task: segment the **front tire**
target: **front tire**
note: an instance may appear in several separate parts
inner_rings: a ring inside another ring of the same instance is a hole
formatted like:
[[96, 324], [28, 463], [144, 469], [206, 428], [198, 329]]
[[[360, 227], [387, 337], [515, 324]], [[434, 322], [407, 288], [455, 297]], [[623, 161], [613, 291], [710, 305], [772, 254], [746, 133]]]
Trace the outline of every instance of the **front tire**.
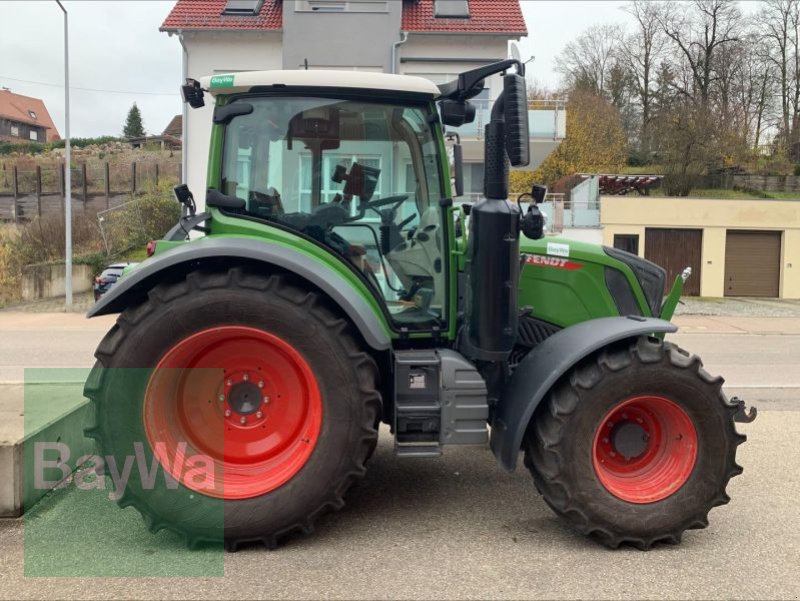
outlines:
[[[320, 294], [283, 275], [260, 275], [236, 268], [225, 272], [191, 272], [184, 281], [157, 286], [142, 305], [126, 310], [96, 350], [97, 363], [86, 384], [86, 395], [94, 402], [95, 422], [85, 432], [97, 440], [104, 457], [112, 457], [120, 467], [133, 456], [135, 464], [118, 504], [136, 507], [153, 533], [165, 528], [181, 534], [188, 544], [223, 541], [230, 550], [245, 542], [260, 541], [272, 548], [293, 531], [311, 532], [316, 519], [328, 510], [342, 508], [345, 491], [365, 473], [364, 463], [377, 441], [376, 423], [382, 401], [375, 387], [378, 374], [374, 360], [362, 350], [351, 325], [334, 310]], [[159, 468], [154, 479], [147, 472], [154, 464]]]
[[626, 543], [646, 550], [658, 542], [679, 543], [684, 530], [707, 527], [709, 509], [730, 501], [725, 491], [729, 479], [743, 471], [735, 462], [736, 447], [746, 439], [736, 431], [733, 418], [737, 408], [728, 402], [721, 390], [723, 379], [709, 376], [699, 359], [669, 343], [643, 337], [631, 345], [606, 349], [583, 362], [556, 386], [534, 416], [525, 439], [525, 462], [548, 506], [580, 532], [614, 548]]

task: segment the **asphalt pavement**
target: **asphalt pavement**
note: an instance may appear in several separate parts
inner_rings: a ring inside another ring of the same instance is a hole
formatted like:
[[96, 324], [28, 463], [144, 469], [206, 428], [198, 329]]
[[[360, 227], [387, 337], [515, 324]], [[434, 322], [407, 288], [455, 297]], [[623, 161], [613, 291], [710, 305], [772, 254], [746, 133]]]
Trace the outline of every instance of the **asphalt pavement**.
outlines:
[[[324, 518], [313, 536], [296, 538], [273, 553], [254, 546], [230, 555], [212, 547], [189, 552], [171, 532], [150, 536], [134, 509], [120, 510], [100, 493], [93, 495], [70, 486], [53, 493], [22, 520], [0, 520], [0, 599], [56, 598], [217, 599], [291, 598], [372, 599], [405, 598], [658, 598], [795, 599], [800, 597], [800, 444], [800, 318], [705, 317], [681, 316], [682, 332], [671, 337], [682, 346], [702, 356], [709, 371], [726, 376], [728, 392], [758, 401], [760, 413], [755, 423], [738, 426], [750, 438], [738, 453], [745, 472], [728, 485], [732, 503], [711, 511], [709, 529], [688, 532], [680, 546], [661, 546], [647, 553], [626, 547], [612, 552], [570, 531], [543, 503], [524, 469], [510, 475], [502, 471], [486, 448], [449, 448], [439, 460], [394, 459], [389, 434], [384, 432], [365, 479], [352, 490], [345, 510]], [[82, 366], [108, 323], [87, 328], [65, 321], [69, 315], [20, 322], [0, 313], [0, 374], [13, 378], [24, 364]], [[32, 353], [25, 358], [14, 346], [18, 344]]]

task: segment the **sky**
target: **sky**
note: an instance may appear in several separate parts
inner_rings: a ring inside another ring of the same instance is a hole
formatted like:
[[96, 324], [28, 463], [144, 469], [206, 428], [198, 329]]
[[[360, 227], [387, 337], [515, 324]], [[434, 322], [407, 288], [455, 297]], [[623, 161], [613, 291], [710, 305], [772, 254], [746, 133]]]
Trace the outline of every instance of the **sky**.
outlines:
[[[150, 133], [160, 133], [174, 115], [180, 113], [181, 53], [177, 38], [157, 31], [174, 3], [160, 0], [64, 1], [69, 14], [70, 38], [71, 136], [78, 137], [120, 135], [129, 108], [135, 101], [142, 112], [145, 128]], [[64, 132], [63, 14], [54, 1], [4, 0], [0, 2], [0, 85], [18, 93], [43, 99], [62, 136]], [[552, 88], [559, 83], [554, 69], [555, 58], [567, 42], [592, 24], [608, 22], [631, 23], [631, 17], [621, 10], [623, 0], [521, 0], [530, 36], [520, 41], [521, 56], [536, 58], [528, 68], [528, 77]], [[745, 13], [754, 10], [758, 2], [742, 2]]]

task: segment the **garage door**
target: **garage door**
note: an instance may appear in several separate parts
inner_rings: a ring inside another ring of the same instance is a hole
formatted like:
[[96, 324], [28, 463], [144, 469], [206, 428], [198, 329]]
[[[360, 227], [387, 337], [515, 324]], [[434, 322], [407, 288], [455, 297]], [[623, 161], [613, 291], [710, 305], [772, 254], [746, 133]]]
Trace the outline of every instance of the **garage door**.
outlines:
[[725, 296], [779, 297], [781, 249], [781, 232], [757, 231], [741, 231], [729, 230], [726, 235]]
[[700, 292], [702, 240], [702, 230], [693, 229], [646, 228], [645, 235], [645, 258], [663, 267], [667, 272], [667, 289], [686, 266], [692, 267], [692, 275], [686, 283], [684, 290], [684, 295], [697, 296]]

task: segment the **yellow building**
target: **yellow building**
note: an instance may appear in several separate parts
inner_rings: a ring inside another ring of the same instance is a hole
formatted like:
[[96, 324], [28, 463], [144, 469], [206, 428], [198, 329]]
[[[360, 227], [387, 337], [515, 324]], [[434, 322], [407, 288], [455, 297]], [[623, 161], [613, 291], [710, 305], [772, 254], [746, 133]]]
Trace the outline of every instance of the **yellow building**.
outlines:
[[687, 284], [687, 294], [715, 297], [728, 296], [756, 296], [800, 299], [800, 200], [748, 200], [602, 196], [600, 205], [604, 244], [628, 250], [664, 266], [672, 279], [686, 266], [692, 266], [693, 274]]

